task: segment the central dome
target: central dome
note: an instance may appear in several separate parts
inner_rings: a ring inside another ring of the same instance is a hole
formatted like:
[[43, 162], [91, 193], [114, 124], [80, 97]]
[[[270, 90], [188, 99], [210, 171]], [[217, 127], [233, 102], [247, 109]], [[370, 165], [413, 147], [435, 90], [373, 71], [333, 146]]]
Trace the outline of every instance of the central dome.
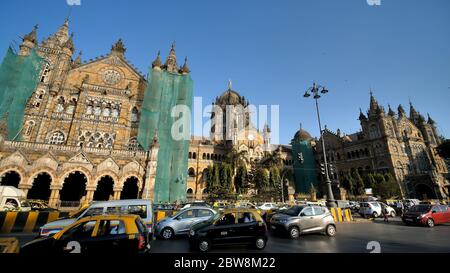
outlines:
[[302, 129], [298, 130], [300, 131], [297, 131], [294, 137], [294, 141], [308, 141], [312, 139], [312, 137], [306, 130]]
[[221, 106], [232, 105], [234, 106], [239, 105], [246, 107], [247, 105], [244, 97], [239, 95], [239, 93], [233, 90], [232, 89], [232, 85], [231, 81], [229, 81], [228, 86], [228, 90], [224, 92], [221, 96], [216, 99], [216, 104]]
[[235, 91], [231, 90], [227, 90], [218, 98], [217, 103], [217, 104], [222, 105], [245, 105], [245, 100]]

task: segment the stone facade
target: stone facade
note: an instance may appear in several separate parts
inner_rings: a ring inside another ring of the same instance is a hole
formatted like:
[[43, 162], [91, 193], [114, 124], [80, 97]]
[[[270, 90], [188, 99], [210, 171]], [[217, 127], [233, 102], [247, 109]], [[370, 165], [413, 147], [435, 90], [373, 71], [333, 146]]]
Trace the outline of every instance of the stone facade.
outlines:
[[[335, 132], [325, 129], [324, 136], [328, 162], [335, 166], [335, 171], [332, 177], [335, 186], [342, 182], [346, 174], [358, 171], [362, 174], [377, 172], [389, 172], [397, 179], [403, 196], [406, 197], [423, 199], [430, 198], [447, 198], [449, 194], [449, 183], [445, 178], [449, 171], [444, 161], [436, 152], [436, 148], [441, 142], [436, 129], [435, 123], [429, 116], [427, 121], [410, 103], [410, 113], [408, 117], [402, 106], [398, 106], [398, 113], [394, 112], [389, 105], [388, 113], [378, 103], [375, 97], [371, 94], [369, 111], [365, 114], [361, 111], [359, 119], [361, 123], [362, 131], [349, 135], [342, 135], [339, 129]], [[323, 163], [323, 154], [321, 145], [316, 145], [316, 154], [317, 164]]]
[[47, 173], [51, 179], [50, 187], [51, 191], [50, 206], [56, 206], [60, 200], [59, 196], [64, 187], [66, 178], [75, 172], [81, 173], [85, 178], [85, 190], [81, 202], [92, 202], [100, 180], [106, 176], [113, 180], [111, 199], [120, 199], [122, 190], [128, 179], [132, 178], [143, 198], [152, 198], [152, 189], [155, 181], [158, 147], [157, 143], [153, 144], [149, 152], [145, 152], [139, 146], [137, 138], [140, 108], [147, 82], [143, 75], [125, 59], [126, 48], [121, 40], [113, 45], [109, 54], [86, 62], [81, 62], [81, 52], [76, 59], [71, 59], [75, 51], [73, 35], [69, 35], [69, 22], [67, 19], [57, 32], [39, 44], [36, 37], [37, 28], [23, 38], [23, 42], [20, 48], [20, 55], [28, 55], [33, 48], [46, 61], [40, 75], [38, 87], [27, 103], [20, 140], [0, 141], [0, 178], [13, 171], [20, 175], [20, 182], [18, 186], [26, 192], [33, 188], [34, 179], [41, 173]]
[[[217, 107], [211, 116], [212, 121], [215, 118], [222, 120], [223, 130], [217, 129], [213, 122], [211, 122], [211, 134], [209, 138], [196, 137], [192, 137], [189, 151], [187, 191], [189, 199], [195, 199], [199, 200], [207, 198], [208, 191], [207, 186], [206, 173], [208, 166], [225, 161], [229, 153], [233, 150], [244, 153], [245, 161], [249, 167], [250, 162], [258, 162], [269, 152], [274, 152], [278, 153], [286, 168], [292, 168], [292, 154], [290, 146], [282, 145], [275, 145], [270, 143], [270, 130], [268, 126], [264, 126], [262, 132], [253, 126], [248, 112], [242, 112], [250, 103], [236, 91], [232, 90], [231, 82], [229, 82], [228, 88], [221, 96], [216, 98], [213, 106]], [[233, 106], [234, 108], [227, 112], [227, 106]]]

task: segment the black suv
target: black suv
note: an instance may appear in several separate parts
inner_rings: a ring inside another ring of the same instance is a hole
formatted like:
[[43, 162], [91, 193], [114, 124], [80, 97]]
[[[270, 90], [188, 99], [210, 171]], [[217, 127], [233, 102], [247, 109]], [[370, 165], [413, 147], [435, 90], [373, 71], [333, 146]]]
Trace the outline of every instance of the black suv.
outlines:
[[257, 249], [261, 250], [265, 248], [268, 239], [266, 234], [267, 232], [267, 226], [256, 210], [246, 209], [229, 209], [217, 214], [208, 220], [197, 224], [193, 225], [189, 233], [189, 242], [192, 249], [199, 250], [202, 252], [207, 252], [214, 245], [249, 245], [253, 246]]

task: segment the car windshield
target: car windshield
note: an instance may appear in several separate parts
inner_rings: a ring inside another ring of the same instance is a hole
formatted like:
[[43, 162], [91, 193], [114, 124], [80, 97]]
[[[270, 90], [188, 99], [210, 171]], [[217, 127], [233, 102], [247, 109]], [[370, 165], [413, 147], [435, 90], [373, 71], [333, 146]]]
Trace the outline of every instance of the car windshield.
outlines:
[[411, 207], [409, 211], [412, 212], [428, 212], [431, 208], [433, 206], [429, 205], [418, 205]]
[[86, 211], [87, 208], [83, 208], [85, 209], [82, 209], [74, 214], [70, 216], [72, 217], [70, 218], [77, 218]]
[[292, 216], [298, 216], [300, 212], [303, 208], [304, 207], [299, 206], [294, 206], [296, 207], [292, 207], [284, 211], [283, 214], [286, 214]]

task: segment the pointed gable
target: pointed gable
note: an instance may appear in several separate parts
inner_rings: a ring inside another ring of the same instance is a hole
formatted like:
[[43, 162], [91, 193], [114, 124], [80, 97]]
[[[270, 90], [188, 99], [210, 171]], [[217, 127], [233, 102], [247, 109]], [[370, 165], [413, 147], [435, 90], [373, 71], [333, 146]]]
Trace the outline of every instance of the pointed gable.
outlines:
[[24, 167], [28, 165], [29, 163], [29, 161], [22, 152], [18, 151], [15, 152], [2, 160], [1, 159], [0, 167], [3, 167], [13, 165]]

